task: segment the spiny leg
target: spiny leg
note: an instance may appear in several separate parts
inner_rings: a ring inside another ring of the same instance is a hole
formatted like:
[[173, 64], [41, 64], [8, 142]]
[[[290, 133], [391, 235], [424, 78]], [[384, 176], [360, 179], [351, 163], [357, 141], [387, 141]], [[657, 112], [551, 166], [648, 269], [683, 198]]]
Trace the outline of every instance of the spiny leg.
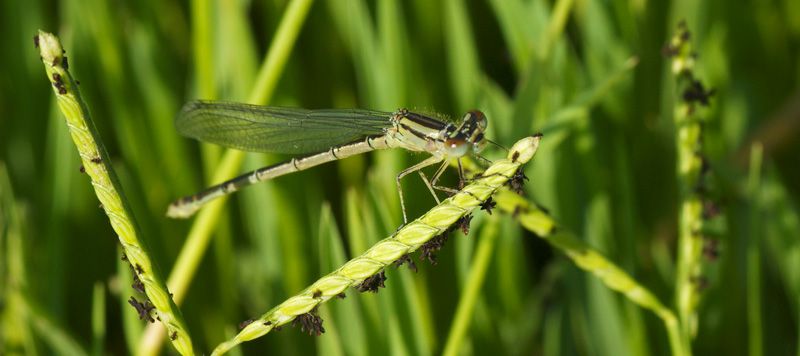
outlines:
[[[482, 176], [482, 172], [475, 173], [473, 170], [469, 170], [469, 168], [465, 168], [460, 159], [456, 162], [458, 163], [459, 183], [459, 189], [468, 183]], [[492, 161], [476, 153], [471, 156], [475, 158], [487, 167], [493, 163]], [[467, 172], [471, 173], [472, 177], [467, 177]]]
[[402, 214], [403, 212], [404, 225], [408, 223], [407, 219], [407, 215], [405, 207], [401, 184], [400, 181], [403, 177], [409, 174], [439, 162], [443, 160], [441, 157], [432, 156], [400, 172], [396, 178], [396, 182], [401, 204]]
[[[445, 169], [449, 162], [445, 162], [436, 172], [430, 182], [430, 186], [434, 189], [448, 193], [450, 196], [458, 192], [458, 190], [449, 187], [436, 185], [439, 179], [440, 179], [445, 170]], [[460, 159], [458, 159], [459, 175], [459, 189], [463, 187], [463, 173], [461, 170], [461, 166]]]
[[[423, 181], [426, 185], [436, 201], [437, 205], [441, 203], [439, 198], [434, 189], [435, 189], [432, 183], [428, 180], [426, 174], [420, 169], [418, 172]], [[434, 176], [436, 180], [446, 168], [449, 162], [444, 161], [436, 171]]]

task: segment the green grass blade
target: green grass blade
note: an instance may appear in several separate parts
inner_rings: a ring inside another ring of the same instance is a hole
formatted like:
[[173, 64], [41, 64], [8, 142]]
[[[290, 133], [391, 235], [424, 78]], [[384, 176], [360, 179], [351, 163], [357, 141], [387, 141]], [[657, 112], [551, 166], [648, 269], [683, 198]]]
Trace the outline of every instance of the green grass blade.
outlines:
[[763, 159], [763, 148], [759, 143], [752, 146], [749, 168], [750, 172], [748, 182], [748, 192], [750, 196], [750, 231], [747, 248], [747, 311], [749, 356], [760, 356], [764, 354], [763, 335], [763, 325], [761, 267], [761, 249], [763, 229], [760, 223], [763, 219], [760, 201], [762, 163]]
[[476, 49], [469, 19], [467, 15], [466, 8], [462, 0], [446, 0], [444, 11], [446, 15], [444, 21], [449, 69], [451, 88], [455, 95], [458, 110], [466, 110], [471, 107], [477, 98], [479, 81], [482, 77]]
[[479, 243], [474, 255], [474, 259], [470, 267], [466, 285], [464, 287], [463, 292], [456, 309], [456, 313], [444, 349], [443, 354], [449, 356], [459, 355], [462, 344], [473, 316], [475, 306], [482, 289], [493, 254], [498, 236], [498, 225], [496, 219], [490, 219], [488, 223], [483, 225], [479, 238]]
[[105, 310], [106, 306], [105, 291], [104, 287], [102, 283], [96, 283], [93, 290], [92, 315], [92, 355], [96, 356], [100, 356], [104, 354], [104, 347], [106, 335], [106, 323], [105, 321], [107, 316]]

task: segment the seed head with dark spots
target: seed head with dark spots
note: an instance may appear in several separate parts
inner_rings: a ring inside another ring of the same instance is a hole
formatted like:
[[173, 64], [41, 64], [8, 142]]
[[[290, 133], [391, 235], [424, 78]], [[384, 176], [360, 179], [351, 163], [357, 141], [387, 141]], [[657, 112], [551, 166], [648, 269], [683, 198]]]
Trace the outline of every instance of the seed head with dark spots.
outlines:
[[714, 201], [708, 200], [703, 201], [703, 208], [702, 215], [703, 219], [708, 220], [712, 219], [720, 214], [721, 209]]
[[409, 269], [416, 273], [417, 271], [417, 267], [415, 263], [413, 261], [408, 254], [402, 255], [399, 259], [394, 262], [394, 267], [398, 268], [404, 264], [407, 264]]
[[137, 274], [133, 273], [133, 282], [131, 285], [132, 288], [138, 292], [144, 294], [145, 292], [145, 287], [143, 283]]
[[238, 330], [242, 330], [249, 325], [255, 321], [254, 319], [248, 319], [243, 321], [238, 324]]
[[702, 83], [698, 80], [692, 80], [692, 83], [684, 90], [683, 95], [683, 100], [688, 103], [693, 103], [697, 102], [704, 106], [709, 106], [709, 100], [715, 93], [715, 89], [706, 90]]
[[151, 313], [155, 308], [149, 300], [145, 300], [144, 302], [140, 302], [131, 296], [128, 303], [135, 308], [139, 316], [139, 320], [147, 320], [152, 323], [156, 321], [152, 318]]
[[435, 252], [439, 251], [444, 245], [447, 241], [449, 236], [449, 232], [445, 232], [441, 234], [436, 236], [424, 244], [420, 248], [420, 259], [422, 260], [427, 259], [432, 265], [436, 265], [437, 263]]
[[716, 261], [719, 256], [719, 241], [716, 239], [706, 238], [703, 247], [702, 252], [704, 257], [710, 261]]
[[315, 310], [312, 310], [311, 312], [297, 316], [292, 322], [292, 326], [300, 325], [301, 331], [306, 332], [310, 335], [318, 336], [322, 335], [325, 331], [323, 324], [323, 319], [317, 315]]
[[700, 275], [702, 276], [695, 276], [690, 278], [690, 282], [695, 285], [695, 287], [699, 293], [705, 290], [709, 287], [710, 283], [707, 277]]
[[368, 277], [360, 284], [355, 288], [360, 292], [370, 292], [377, 293], [380, 288], [385, 288], [385, 284], [386, 278], [384, 271], [381, 271], [369, 277]]
[[510, 189], [518, 194], [523, 194], [523, 188], [525, 181], [529, 180], [527, 176], [524, 173], [523, 169], [520, 167], [509, 180], [506, 184]]
[[473, 217], [472, 214], [467, 214], [458, 220], [456, 224], [461, 230], [464, 235], [468, 235], [470, 230], [470, 223]]
[[498, 204], [493, 200], [494, 199], [490, 196], [487, 200], [482, 203], [481, 204], [481, 210], [485, 210], [491, 216], [493, 208]]

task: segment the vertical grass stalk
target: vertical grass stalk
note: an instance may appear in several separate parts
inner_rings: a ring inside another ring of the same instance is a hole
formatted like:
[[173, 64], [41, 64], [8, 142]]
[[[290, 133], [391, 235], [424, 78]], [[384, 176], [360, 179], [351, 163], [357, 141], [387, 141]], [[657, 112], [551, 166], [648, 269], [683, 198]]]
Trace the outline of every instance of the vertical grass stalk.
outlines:
[[763, 356], [763, 331], [761, 292], [761, 265], [760, 238], [763, 234], [761, 227], [761, 196], [760, 191], [763, 154], [763, 146], [759, 143], [755, 143], [751, 149], [748, 183], [748, 189], [750, 197], [749, 238], [747, 244], [747, 255], [746, 259], [747, 269], [747, 320], [749, 356]]
[[67, 58], [58, 37], [40, 30], [37, 38], [41, 58], [57, 99], [57, 103], [65, 117], [68, 128], [81, 158], [85, 173], [89, 175], [96, 194], [110, 220], [112, 227], [117, 234], [127, 257], [144, 286], [144, 290], [160, 321], [166, 328], [173, 345], [180, 354], [187, 355], [194, 354], [190, 336], [180, 313], [160, 275], [151, 260], [133, 218], [130, 207], [121, 190], [121, 185], [112, 168], [109, 157], [101, 141], [89, 113], [88, 107], [81, 97], [76, 82], [68, 71]]
[[475, 252], [473, 261], [471, 265], [466, 285], [464, 287], [462, 295], [459, 301], [444, 350], [442, 354], [446, 356], [454, 356], [458, 355], [464, 343], [464, 339], [471, 321], [474, 315], [474, 310], [483, 287], [486, 275], [488, 271], [498, 236], [498, 224], [497, 219], [490, 219], [483, 227], [480, 235], [479, 244]]
[[697, 104], [707, 105], [708, 99], [712, 92], [705, 90], [700, 82], [694, 78], [695, 56], [690, 41], [690, 34], [685, 24], [681, 22], [676, 33], [665, 48], [665, 54], [672, 58], [671, 69], [676, 81], [676, 89], [679, 94], [679, 99], [674, 106], [674, 119], [676, 128], [677, 178], [679, 194], [679, 214], [677, 258], [676, 303], [684, 341], [688, 348], [696, 332], [697, 326], [697, 310], [703, 278], [702, 250], [704, 241], [702, 236], [703, 222], [703, 181], [704, 159], [702, 155], [702, 124], [696, 113]]

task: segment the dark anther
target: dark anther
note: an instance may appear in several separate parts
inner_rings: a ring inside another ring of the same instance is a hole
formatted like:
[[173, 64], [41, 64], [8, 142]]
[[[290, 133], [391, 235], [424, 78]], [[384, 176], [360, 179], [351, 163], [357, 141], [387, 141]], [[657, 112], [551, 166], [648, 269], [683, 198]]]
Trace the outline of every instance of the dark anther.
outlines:
[[33, 42], [35, 46], [35, 48], [39, 48], [40, 44], [39, 40], [39, 36], [38, 35], [34, 35], [36, 36], [33, 36]]
[[698, 102], [704, 106], [708, 106], [710, 97], [715, 94], [715, 89], [706, 90], [703, 85], [699, 80], [693, 80], [690, 86], [686, 88], [683, 94], [683, 98], [687, 103]]
[[492, 209], [498, 204], [493, 200], [494, 199], [490, 196], [487, 200], [482, 203], [481, 204], [481, 210], [485, 210], [488, 214], [492, 215]]
[[96, 157], [89, 160], [93, 163], [98, 164], [102, 162], [102, 159], [98, 157]]
[[139, 315], [139, 320], [147, 320], [152, 323], [156, 322], [150, 315], [151, 311], [155, 309], [153, 305], [151, 304], [149, 300], [143, 302], [139, 302], [132, 295], [128, 301], [130, 305], [134, 307]]
[[685, 41], [684, 42], [688, 41], [691, 37], [691, 35], [690, 30], [689, 32], [685, 23], [685, 21], [682, 26], [680, 26], [682, 30], [681, 35], [681, 40]]
[[85, 173], [85, 167], [81, 164], [79, 168], [79, 172], [81, 173]]
[[522, 213], [523, 213], [527, 212], [527, 208], [519, 205], [516, 205], [512, 213], [512, 218], [516, 218], [515, 219]]
[[708, 194], [708, 190], [706, 186], [705, 181], [702, 179], [698, 179], [695, 183], [693, 190], [693, 192], [700, 196], [705, 196]]
[[272, 325], [272, 321], [266, 321], [262, 324], [265, 326], [270, 326]]
[[360, 284], [355, 288], [360, 292], [370, 292], [377, 293], [380, 288], [384, 288], [386, 279], [384, 271], [381, 271], [369, 277], [368, 277]]
[[67, 92], [63, 82], [62, 83], [61, 78], [59, 74], [55, 73], [53, 75], [54, 83], [53, 81], [53, 85], [57, 90], [58, 88], [58, 93], [62, 95], [67, 93], [65, 92]]
[[515, 151], [512, 155], [511, 161], [515, 163], [519, 157], [520, 154], [519, 151]]
[[51, 65], [53, 66], [57, 66], [59, 64], [60, 60], [61, 57], [54, 57], [52, 62]]
[[177, 331], [173, 331], [170, 335], [170, 339], [174, 341], [175, 340], [177, 339]]
[[346, 294], [343, 292], [336, 295], [336, 297], [340, 299], [344, 299], [346, 298]]
[[[711, 165], [708, 159], [704, 154], [700, 153], [698, 155], [701, 161], [700, 174], [705, 174], [709, 173], [711, 169]], [[701, 140], [703, 136], [701, 134]]]
[[131, 285], [132, 288], [138, 292], [142, 293], [143, 295], [145, 292], [145, 287], [143, 283], [138, 276], [139, 275], [134, 274], [133, 277], [133, 282]]
[[64, 70], [68, 70], [69, 65], [68, 64], [68, 60], [66, 56], [64, 56], [63, 59], [63, 65], [62, 63]]
[[678, 54], [679, 52], [679, 48], [670, 44], [666, 44], [668, 45], [663, 46], [661, 50], [662, 56], [667, 57], [672, 57]]
[[703, 219], [707, 220], [711, 219], [715, 217], [720, 214], [720, 209], [718, 205], [714, 202], [710, 200], [707, 200], [703, 202], [703, 208], [702, 215]]
[[518, 194], [523, 194], [523, 188], [524, 182], [528, 180], [528, 177], [524, 173], [521, 167], [520, 167], [506, 184], [510, 187], [510, 189]]
[[690, 282], [694, 284], [697, 290], [698, 291], [702, 291], [708, 288], [709, 284], [710, 284], [708, 280], [705, 276], [695, 276], [690, 278]]
[[140, 266], [142, 265], [136, 264], [135, 269], [135, 270], [137, 273], [138, 274], [143, 274], [144, 272], [142, 267]]
[[702, 251], [704, 257], [711, 261], [716, 261], [719, 256], [719, 241], [716, 239], [706, 238], [704, 244]]
[[465, 236], [469, 234], [470, 227], [470, 223], [473, 217], [472, 214], [467, 214], [461, 218], [457, 221], [456, 226], [457, 224]]
[[325, 332], [323, 325], [323, 321], [321, 317], [317, 315], [315, 310], [312, 310], [311, 312], [297, 316], [292, 322], [292, 326], [296, 326], [299, 324], [301, 328], [301, 331], [306, 332], [310, 335], [319, 336]]
[[427, 259], [432, 265], [436, 265], [437, 263], [435, 252], [441, 249], [447, 241], [449, 235], [448, 231], [444, 233], [436, 236], [421, 246], [420, 249], [421, 252], [420, 259]]
[[243, 321], [238, 324], [238, 330], [242, 330], [249, 325], [255, 321], [252, 319], [248, 319]]
[[121, 257], [122, 262], [123, 261], [126, 261], [127, 263], [128, 259], [127, 256], [124, 252]]
[[321, 297], [323, 293], [322, 292], [321, 290], [317, 289], [313, 291], [312, 298], [317, 299]]
[[408, 264], [408, 268], [414, 272], [416, 273], [417, 271], [417, 267], [415, 263], [413, 261], [408, 254], [402, 255], [399, 259], [394, 262], [394, 267], [398, 268], [404, 264]]

